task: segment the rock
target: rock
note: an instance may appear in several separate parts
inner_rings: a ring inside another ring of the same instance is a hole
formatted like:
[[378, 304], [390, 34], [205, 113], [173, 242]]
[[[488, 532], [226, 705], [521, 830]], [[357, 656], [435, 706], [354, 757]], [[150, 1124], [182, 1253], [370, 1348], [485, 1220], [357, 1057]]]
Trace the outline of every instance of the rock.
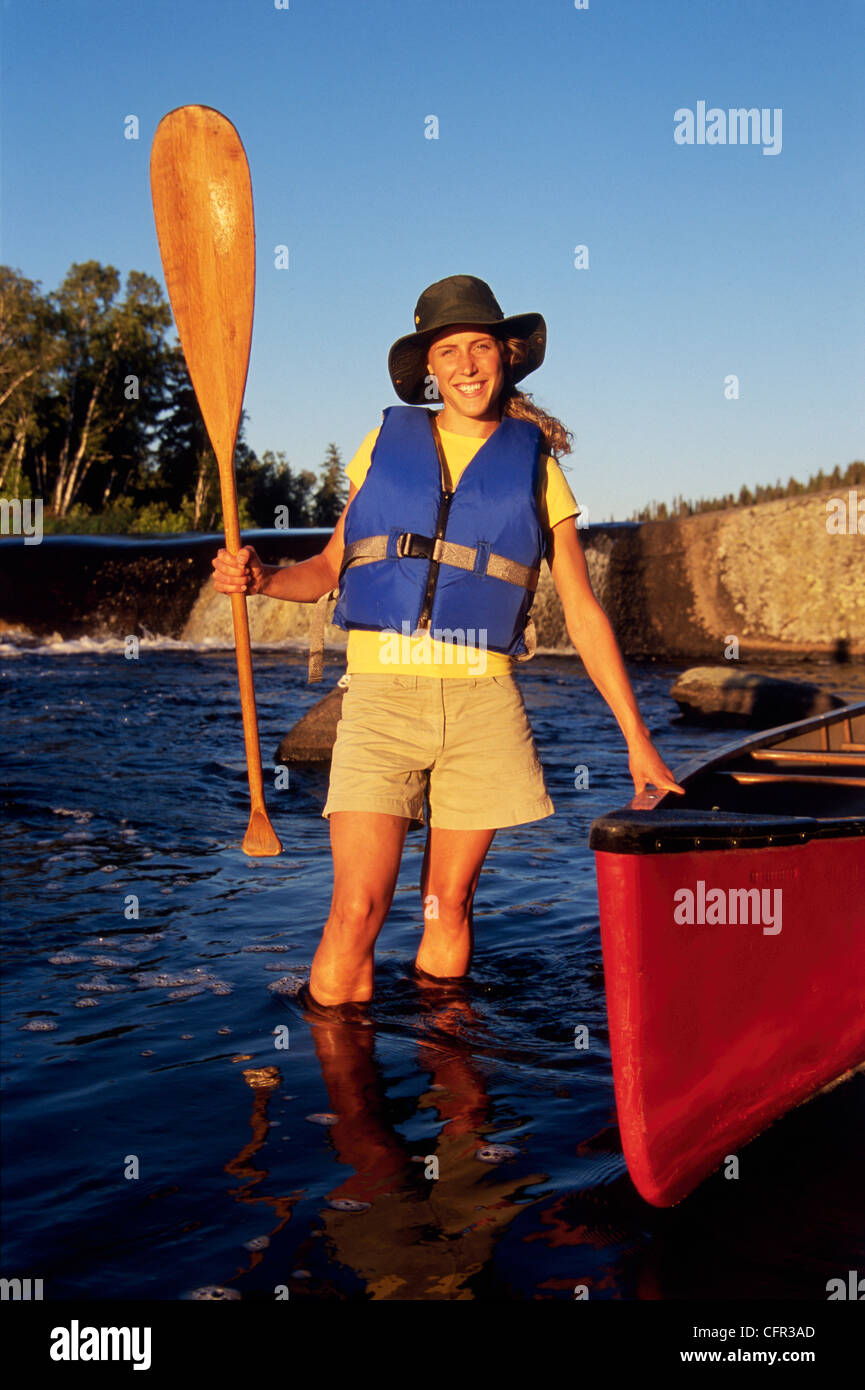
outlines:
[[280, 743], [276, 756], [276, 763], [303, 762], [329, 762], [341, 712], [344, 689], [336, 687], [318, 701], [289, 731]]
[[183, 1299], [195, 1301], [235, 1301], [240, 1300], [242, 1296], [239, 1291], [223, 1286], [204, 1286], [181, 1295]]
[[840, 696], [824, 691], [814, 683], [771, 677], [755, 672], [742, 672], [719, 667], [695, 667], [681, 673], [670, 692], [684, 718], [690, 721], [724, 723], [739, 727], [767, 728], [824, 713], [847, 703]]

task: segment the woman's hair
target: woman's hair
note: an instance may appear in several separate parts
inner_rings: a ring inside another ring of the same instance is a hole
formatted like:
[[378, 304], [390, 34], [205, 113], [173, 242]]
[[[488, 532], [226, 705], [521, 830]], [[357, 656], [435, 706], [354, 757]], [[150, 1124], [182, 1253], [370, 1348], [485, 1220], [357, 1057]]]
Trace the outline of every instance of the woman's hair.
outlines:
[[573, 444], [573, 434], [556, 418], [547, 413], [534, 403], [532, 395], [516, 388], [512, 376], [512, 368], [527, 359], [527, 347], [523, 339], [499, 337], [502, 353], [505, 381], [501, 396], [502, 415], [534, 423], [540, 428], [544, 444], [548, 453], [557, 457], [571, 453]]

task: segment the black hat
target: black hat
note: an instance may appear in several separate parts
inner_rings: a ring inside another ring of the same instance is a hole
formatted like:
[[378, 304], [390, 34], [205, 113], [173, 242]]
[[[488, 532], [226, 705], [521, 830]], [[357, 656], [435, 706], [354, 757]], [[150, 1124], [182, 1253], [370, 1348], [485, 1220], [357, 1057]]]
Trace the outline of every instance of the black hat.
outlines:
[[416, 305], [414, 319], [417, 331], [396, 341], [389, 351], [388, 368], [397, 395], [408, 404], [422, 404], [428, 399], [425, 394], [428, 352], [431, 340], [444, 329], [460, 323], [488, 327], [499, 337], [523, 338], [528, 350], [527, 360], [511, 368], [512, 381], [517, 382], [540, 366], [544, 359], [546, 343], [546, 324], [540, 313], [529, 313], [506, 318], [488, 285], [476, 277], [457, 274], [437, 282], [423, 291]]

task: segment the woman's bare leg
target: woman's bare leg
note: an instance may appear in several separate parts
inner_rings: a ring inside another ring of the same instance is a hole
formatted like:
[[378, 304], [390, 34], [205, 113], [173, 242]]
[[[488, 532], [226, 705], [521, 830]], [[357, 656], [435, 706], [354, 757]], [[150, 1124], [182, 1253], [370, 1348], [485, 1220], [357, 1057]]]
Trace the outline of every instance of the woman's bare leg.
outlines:
[[469, 968], [472, 951], [472, 903], [483, 862], [495, 833], [494, 829], [468, 831], [431, 828], [428, 833], [421, 878], [421, 893], [424, 906], [424, 931], [416, 959], [416, 966], [428, 973], [440, 977], [463, 976]]
[[334, 873], [334, 886], [330, 912], [312, 964], [309, 989], [314, 999], [324, 1005], [367, 1001], [372, 997], [374, 980], [374, 944], [391, 905], [409, 819], [381, 812], [332, 812], [329, 817]]

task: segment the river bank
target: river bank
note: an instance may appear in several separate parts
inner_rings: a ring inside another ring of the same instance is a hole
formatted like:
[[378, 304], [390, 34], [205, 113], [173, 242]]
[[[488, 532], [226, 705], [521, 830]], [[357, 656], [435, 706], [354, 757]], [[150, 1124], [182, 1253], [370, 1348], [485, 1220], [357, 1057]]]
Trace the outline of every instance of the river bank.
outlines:
[[[865, 660], [865, 533], [831, 534], [826, 528], [828, 492], [666, 521], [597, 524], [580, 531], [593, 588], [611, 621], [625, 656], [637, 659], [721, 660], [731, 637], [738, 641], [740, 655], [833, 653]], [[211, 558], [222, 543], [220, 535], [167, 537], [46, 537], [40, 546], [25, 546], [21, 538], [0, 541], [0, 628], [14, 628], [41, 638], [158, 636], [191, 642], [232, 643], [230, 606], [210, 584]], [[313, 605], [276, 602], [258, 596], [249, 602], [251, 641], [260, 645], [304, 640], [308, 631]], [[293, 563], [321, 551], [330, 532], [310, 530], [248, 532], [245, 536], [267, 563]], [[573, 653], [549, 569], [545, 563], [533, 608], [540, 647], [548, 652]], [[345, 633], [330, 626], [325, 637], [333, 650], [345, 646]]]

